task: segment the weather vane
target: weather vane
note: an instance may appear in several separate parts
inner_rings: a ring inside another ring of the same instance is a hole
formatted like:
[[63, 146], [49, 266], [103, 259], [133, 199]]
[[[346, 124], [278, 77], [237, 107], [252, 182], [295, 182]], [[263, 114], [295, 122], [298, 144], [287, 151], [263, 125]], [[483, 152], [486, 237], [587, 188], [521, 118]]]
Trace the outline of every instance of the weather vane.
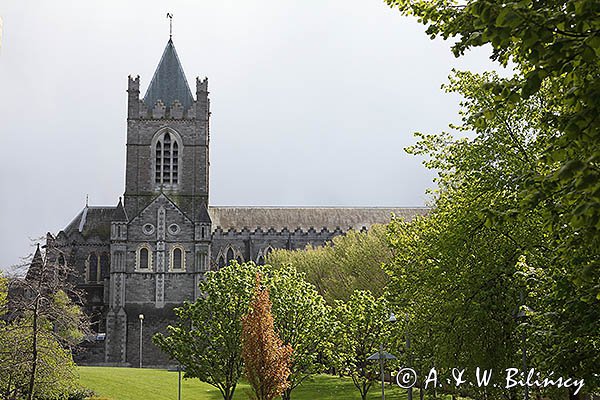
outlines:
[[170, 39], [172, 39], [172, 23], [173, 15], [171, 13], [167, 13], [166, 17], [169, 18], [170, 34]]

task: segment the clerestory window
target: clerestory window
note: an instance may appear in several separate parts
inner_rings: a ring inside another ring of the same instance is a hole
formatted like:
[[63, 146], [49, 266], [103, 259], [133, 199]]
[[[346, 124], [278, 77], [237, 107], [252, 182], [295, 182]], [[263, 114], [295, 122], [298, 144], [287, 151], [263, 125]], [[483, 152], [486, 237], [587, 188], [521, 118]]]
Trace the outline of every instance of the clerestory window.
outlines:
[[179, 174], [180, 168], [179, 157], [180, 145], [175, 135], [168, 131], [164, 131], [158, 138], [155, 145], [155, 183], [158, 185], [177, 185], [179, 181]]

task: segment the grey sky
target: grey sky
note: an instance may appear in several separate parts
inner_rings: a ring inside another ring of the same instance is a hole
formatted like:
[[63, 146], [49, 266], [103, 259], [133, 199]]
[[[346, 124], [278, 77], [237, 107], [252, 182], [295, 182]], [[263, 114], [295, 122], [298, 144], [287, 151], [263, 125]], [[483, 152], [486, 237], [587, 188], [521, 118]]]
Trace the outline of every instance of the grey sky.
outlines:
[[289, 205], [416, 206], [426, 204], [425, 189], [431, 186], [432, 174], [401, 149], [414, 141], [412, 131], [440, 131], [457, 118], [458, 97], [445, 94], [439, 89], [452, 67], [480, 71], [493, 68], [484, 49], [457, 61], [449, 51], [449, 42], [429, 40], [422, 26], [386, 6], [381, 0], [209, 1], [39, 1], [3, 0], [0, 7], [4, 28], [0, 60], [0, 133], [2, 141], [0, 163], [0, 267], [7, 267], [32, 251], [28, 238], [62, 230], [83, 207], [88, 193], [91, 205], [115, 205], [124, 189], [127, 75], [140, 75], [143, 96], [168, 39], [167, 11], [174, 13], [174, 42], [191, 88], [196, 76], [208, 76], [211, 101], [211, 144], [210, 203], [217, 205]]

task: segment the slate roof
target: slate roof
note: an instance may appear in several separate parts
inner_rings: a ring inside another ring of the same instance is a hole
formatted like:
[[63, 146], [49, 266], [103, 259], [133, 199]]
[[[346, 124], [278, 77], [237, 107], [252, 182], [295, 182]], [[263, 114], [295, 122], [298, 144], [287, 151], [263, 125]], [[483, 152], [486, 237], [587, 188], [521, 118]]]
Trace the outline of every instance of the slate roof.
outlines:
[[427, 215], [429, 208], [381, 207], [351, 208], [347, 207], [231, 207], [209, 206], [208, 210], [212, 220], [212, 228], [220, 227], [224, 230], [233, 229], [240, 230], [245, 227], [251, 230], [261, 227], [264, 231], [272, 228], [279, 231], [285, 228], [292, 231], [298, 228], [306, 230], [312, 227], [316, 229], [326, 228], [334, 231], [338, 226], [342, 229], [352, 228], [358, 230], [364, 227], [369, 227], [374, 224], [384, 224], [390, 221], [392, 213], [405, 220], [410, 220], [419, 215]]
[[170, 107], [174, 100], [178, 100], [183, 106], [186, 110], [193, 104], [194, 100], [182, 67], [178, 57], [172, 40], [170, 38], [144, 97], [143, 101], [151, 110], [157, 100], [161, 99], [165, 106]]
[[109, 240], [110, 238], [111, 221], [115, 220], [115, 213], [118, 217], [118, 207], [98, 207], [86, 206], [73, 220], [64, 230], [65, 234], [70, 235], [77, 231], [86, 239], [96, 236], [102, 240]]

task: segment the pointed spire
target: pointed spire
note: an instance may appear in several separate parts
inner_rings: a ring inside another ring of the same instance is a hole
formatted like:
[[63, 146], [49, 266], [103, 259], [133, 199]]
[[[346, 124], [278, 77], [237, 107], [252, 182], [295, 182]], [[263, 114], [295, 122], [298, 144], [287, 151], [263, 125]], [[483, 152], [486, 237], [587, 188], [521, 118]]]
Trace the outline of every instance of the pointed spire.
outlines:
[[205, 204], [202, 204], [198, 216], [197, 222], [206, 223], [210, 224], [211, 223], [212, 223], [211, 219]]
[[179, 101], [186, 110], [193, 104], [194, 100], [182, 67], [176, 52], [172, 39], [169, 39], [158, 66], [154, 74], [143, 100], [147, 107], [152, 108], [158, 100], [162, 100], [165, 106], [170, 107], [175, 100]]
[[42, 257], [39, 243], [37, 243], [36, 251], [35, 252], [32, 260], [32, 264], [37, 263], [35, 262], [40, 262], [42, 261]]
[[113, 214], [112, 221], [115, 222], [125, 222], [128, 220], [127, 217], [125, 210], [122, 203], [122, 199], [123, 198], [119, 197], [119, 202]]
[[43, 267], [43, 259], [39, 244], [38, 242], [36, 250], [33, 257], [29, 268], [27, 272], [26, 279], [29, 280], [35, 279], [41, 275]]

